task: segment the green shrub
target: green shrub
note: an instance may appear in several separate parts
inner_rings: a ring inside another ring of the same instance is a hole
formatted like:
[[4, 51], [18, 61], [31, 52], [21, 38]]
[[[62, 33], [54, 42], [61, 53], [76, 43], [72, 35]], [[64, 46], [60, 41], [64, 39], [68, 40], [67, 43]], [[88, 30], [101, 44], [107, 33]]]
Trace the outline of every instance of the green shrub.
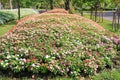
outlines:
[[[18, 19], [18, 15], [17, 12], [18, 14], [17, 9], [12, 9], [14, 10], [1, 10], [0, 13], [0, 24], [5, 24], [5, 23], [10, 21], [13, 20], [17, 20]], [[38, 13], [38, 12], [32, 9], [21, 9], [21, 18], [26, 16], [29, 15]]]

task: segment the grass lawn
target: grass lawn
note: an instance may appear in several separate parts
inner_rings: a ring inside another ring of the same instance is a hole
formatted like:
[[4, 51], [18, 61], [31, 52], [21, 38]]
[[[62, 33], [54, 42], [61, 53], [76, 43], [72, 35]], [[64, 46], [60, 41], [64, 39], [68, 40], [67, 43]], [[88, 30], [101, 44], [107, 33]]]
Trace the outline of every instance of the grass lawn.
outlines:
[[11, 22], [1, 25], [0, 26], [0, 36], [4, 35], [6, 33], [11, 29], [13, 28], [16, 23], [15, 21], [11, 21]]
[[[115, 33], [116, 34], [120, 34], [120, 30], [116, 31], [115, 32], [112, 28], [112, 21], [106, 20], [104, 18], [103, 22], [98, 22], [98, 24], [105, 28], [105, 29], [110, 31], [111, 32]], [[84, 16], [85, 17], [90, 19], [90, 15], [87, 13], [85, 13]]]
[[91, 78], [93, 80], [120, 80], [120, 68], [118, 69], [117, 69], [110, 71], [104, 71], [99, 74], [96, 75]]
[[97, 24], [99, 24], [107, 30], [108, 30], [116, 34], [119, 34], [120, 32], [120, 30], [114, 31], [112, 27], [112, 22], [104, 19], [104, 21], [99, 23]]

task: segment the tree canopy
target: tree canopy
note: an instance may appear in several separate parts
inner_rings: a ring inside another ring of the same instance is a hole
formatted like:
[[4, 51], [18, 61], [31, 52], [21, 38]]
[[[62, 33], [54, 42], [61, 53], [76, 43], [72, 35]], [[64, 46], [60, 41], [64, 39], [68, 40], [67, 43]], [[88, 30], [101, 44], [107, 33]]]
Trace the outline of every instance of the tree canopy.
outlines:
[[[120, 1], [118, 0], [0, 0], [0, 2], [4, 7], [5, 8], [9, 9], [12, 8], [16, 8], [17, 7], [16, 4], [17, 6], [16, 2], [19, 1], [20, 1], [21, 7], [24, 8], [44, 8], [45, 10], [45, 8], [49, 9], [56, 8], [61, 8], [66, 7], [64, 8], [69, 8], [71, 4], [75, 9], [81, 10], [81, 8], [86, 8], [88, 6], [94, 6], [95, 3], [98, 2], [104, 6], [104, 7], [108, 5], [109, 7], [114, 6], [115, 7], [120, 5]], [[114, 5], [113, 3], [114, 1]], [[113, 5], [110, 5], [111, 4]]]

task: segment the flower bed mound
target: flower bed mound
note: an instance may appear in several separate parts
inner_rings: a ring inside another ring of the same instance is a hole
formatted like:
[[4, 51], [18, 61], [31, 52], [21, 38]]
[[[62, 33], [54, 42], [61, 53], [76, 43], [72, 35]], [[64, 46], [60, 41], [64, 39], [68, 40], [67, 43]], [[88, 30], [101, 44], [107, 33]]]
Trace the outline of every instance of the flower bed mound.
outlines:
[[[31, 27], [29, 26], [33, 27], [31, 26], [37, 27], [40, 23], [40, 25], [44, 25], [49, 24], [46, 26], [50, 25], [54, 24], [54, 23], [58, 25], [65, 24], [61, 26], [66, 26], [64, 25], [72, 26], [76, 26], [76, 25], [80, 27], [81, 25], [81, 27], [84, 26], [84, 27], [86, 26], [88, 28], [96, 28], [100, 31], [102, 31], [105, 29], [99, 25], [95, 22], [93, 21], [78, 15], [74, 14], [68, 14], [68, 12], [63, 9], [53, 9], [55, 10], [51, 10], [41, 14], [31, 15], [24, 18], [18, 21], [17, 25], [15, 26], [19, 26], [19, 24], [21, 28], [21, 26], [25, 27], [27, 26]], [[37, 23], [39, 24], [36, 24]]]
[[67, 11], [63, 9], [54, 9], [46, 12], [49, 13], [61, 13], [68, 14], [68, 11]]
[[0, 39], [0, 66], [2, 70], [6, 70], [15, 73], [26, 71], [27, 72], [55, 75], [66, 75], [71, 76], [73, 77], [82, 75], [84, 76], [88, 75], [92, 75], [100, 71], [105, 68], [111, 68], [113, 64], [111, 60], [115, 57], [118, 52], [119, 47], [117, 46], [119, 43], [119, 39], [112, 37], [106, 35], [110, 33], [105, 33], [104, 29], [100, 28], [93, 24], [94, 22], [80, 16], [71, 14], [50, 13], [43, 13], [45, 14], [36, 15], [37, 19], [30, 18], [26, 19], [24, 17], [23, 21], [18, 22], [18, 23], [15, 27], [9, 34], [5, 36]]

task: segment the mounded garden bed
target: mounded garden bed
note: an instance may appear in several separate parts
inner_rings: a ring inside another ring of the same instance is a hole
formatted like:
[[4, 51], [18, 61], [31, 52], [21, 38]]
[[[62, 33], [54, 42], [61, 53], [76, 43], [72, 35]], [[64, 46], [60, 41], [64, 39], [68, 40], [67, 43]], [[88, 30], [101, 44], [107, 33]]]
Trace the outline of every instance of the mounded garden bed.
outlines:
[[0, 67], [4, 72], [4, 70], [12, 73], [20, 73], [24, 72], [36, 74], [45, 74], [57, 76], [57, 75], [64, 76], [69, 76], [73, 77], [80, 76], [93, 75], [102, 70], [106, 68], [112, 68], [114, 63], [112, 61], [113, 58], [117, 56], [118, 53], [119, 55], [119, 46], [120, 42], [119, 38], [114, 36], [109, 32], [106, 31], [100, 26], [94, 22], [78, 15], [73, 14], [61, 13], [62, 12], [56, 13], [46, 12], [46, 13], [30, 16], [27, 17], [20, 20], [13, 30], [9, 31], [5, 36], [1, 37], [0, 42]]

